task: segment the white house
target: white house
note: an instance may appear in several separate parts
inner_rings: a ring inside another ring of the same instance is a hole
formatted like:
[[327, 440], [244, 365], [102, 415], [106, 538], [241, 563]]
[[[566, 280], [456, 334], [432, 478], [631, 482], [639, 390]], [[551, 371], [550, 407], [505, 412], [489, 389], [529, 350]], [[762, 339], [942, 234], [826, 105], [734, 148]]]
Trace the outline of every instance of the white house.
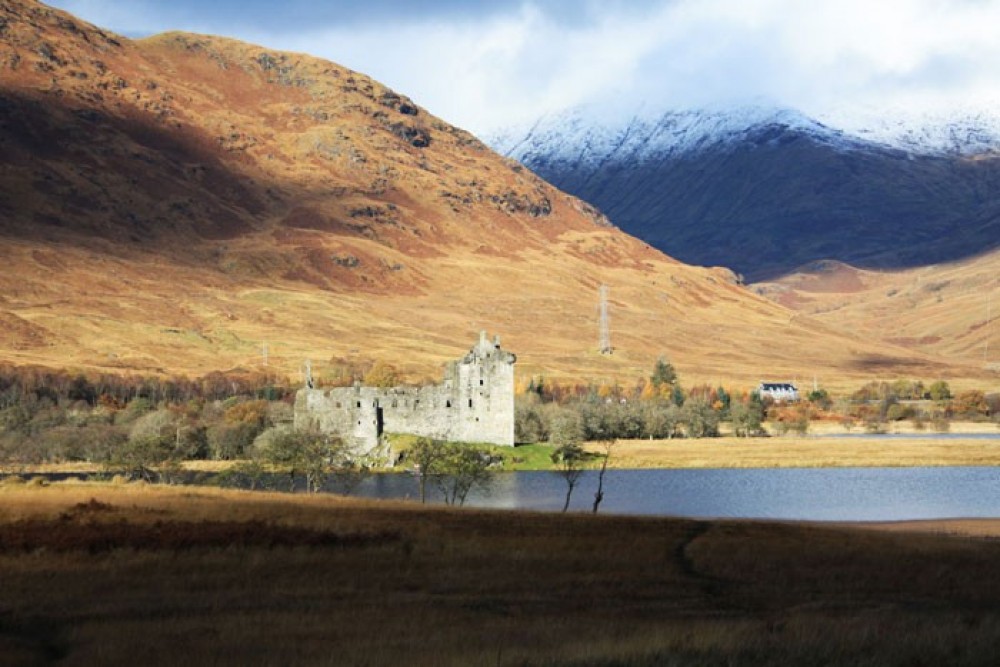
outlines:
[[799, 393], [795, 385], [788, 383], [764, 382], [762, 381], [758, 386], [756, 391], [761, 398], [769, 397], [776, 402], [794, 402], [800, 399]]

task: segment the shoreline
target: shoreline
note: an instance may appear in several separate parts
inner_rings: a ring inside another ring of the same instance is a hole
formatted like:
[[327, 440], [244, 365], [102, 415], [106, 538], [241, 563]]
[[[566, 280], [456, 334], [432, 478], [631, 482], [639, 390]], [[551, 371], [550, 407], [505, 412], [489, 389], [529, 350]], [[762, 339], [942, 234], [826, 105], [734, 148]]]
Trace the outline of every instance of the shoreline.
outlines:
[[[674, 469], [701, 468], [763, 468], [929, 467], [1000, 466], [1000, 437], [985, 439], [981, 431], [973, 433], [954, 432], [938, 437], [901, 433], [888, 438], [877, 435], [861, 434], [848, 436], [824, 434], [744, 438], [725, 436], [715, 438], [658, 440], [619, 440], [612, 447], [608, 468], [651, 468]], [[604, 453], [600, 443], [588, 443], [584, 448], [595, 454]]]
[[[832, 434], [828, 429], [826, 433], [745, 438], [728, 435], [715, 438], [654, 440], [618, 440], [613, 444], [608, 469], [756, 469], [789, 468], [914, 467], [941, 467], [1000, 466], [1000, 432], [990, 423], [990, 429], [934, 434], [919, 432], [902, 432], [886, 434]], [[108, 471], [99, 464], [83, 462], [65, 462], [22, 465], [0, 465], [0, 475], [61, 474], [94, 474]], [[224, 471], [242, 461], [191, 460], [180, 462], [185, 471], [215, 473]], [[589, 453], [600, 456], [605, 452], [603, 442], [589, 442], [582, 445]], [[505, 471], [552, 470], [551, 466], [526, 466], [518, 464]], [[397, 474], [406, 470], [400, 469], [373, 470], [373, 474]], [[599, 467], [601, 459], [597, 458], [586, 467]]]
[[[1000, 539], [1000, 517], [961, 517], [864, 521], [799, 519], [778, 519], [735, 517], [700, 519], [677, 515], [592, 514], [585, 511], [558, 512], [521, 509], [476, 507], [456, 508], [438, 504], [423, 504], [414, 499], [378, 499], [330, 494], [295, 494], [266, 490], [256, 490], [210, 487], [198, 487], [194, 493], [192, 487], [141, 483], [120, 483], [71, 479], [37, 487], [29, 484], [12, 486], [0, 485], [0, 498], [34, 498], [30, 509], [24, 505], [14, 514], [21, 518], [51, 514], [54, 508], [66, 502], [94, 497], [128, 498], [140, 505], [158, 498], [184, 503], [199, 499], [212, 502], [227, 499], [256, 506], [277, 505], [291, 507], [326, 507], [349, 511], [392, 512], [494, 514], [504, 517], [521, 513], [530, 516], [593, 518], [598, 521], [621, 521], [625, 522], [664, 521], [698, 522], [713, 524], [775, 525], [870, 531], [890, 533]], [[9, 512], [0, 511], [0, 525], [13, 519]]]

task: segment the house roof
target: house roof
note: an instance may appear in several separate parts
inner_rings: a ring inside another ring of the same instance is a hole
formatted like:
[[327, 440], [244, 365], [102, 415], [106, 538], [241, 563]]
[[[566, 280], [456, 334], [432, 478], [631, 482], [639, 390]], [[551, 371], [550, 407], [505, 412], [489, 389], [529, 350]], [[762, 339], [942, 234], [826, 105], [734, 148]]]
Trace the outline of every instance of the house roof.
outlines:
[[759, 389], [767, 391], [779, 390], [784, 391], [798, 391], [794, 384], [788, 383], [766, 382], [761, 382]]

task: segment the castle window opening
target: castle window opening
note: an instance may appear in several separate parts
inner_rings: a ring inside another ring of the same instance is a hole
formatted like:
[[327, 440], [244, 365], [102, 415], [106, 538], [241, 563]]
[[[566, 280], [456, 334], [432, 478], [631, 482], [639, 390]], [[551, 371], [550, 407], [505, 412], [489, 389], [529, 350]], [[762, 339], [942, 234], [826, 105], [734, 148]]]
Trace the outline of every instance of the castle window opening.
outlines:
[[[467, 355], [447, 364], [441, 383], [417, 386], [367, 387], [355, 380], [353, 387], [317, 388], [307, 385], [296, 394], [294, 429], [299, 430], [313, 428], [325, 433], [336, 434], [359, 452], [377, 447], [385, 425], [384, 418], [389, 417], [393, 431], [462, 441], [491, 442], [502, 445], [513, 445], [513, 413], [500, 404], [500, 414], [492, 415], [492, 396], [514, 399], [513, 367], [516, 357], [497, 348], [491, 349], [481, 340]], [[460, 402], [468, 402], [468, 412], [459, 409]], [[355, 424], [352, 428], [345, 420], [349, 415]], [[364, 405], [366, 401], [372, 406], [372, 415]], [[491, 380], [488, 391], [485, 379]]]

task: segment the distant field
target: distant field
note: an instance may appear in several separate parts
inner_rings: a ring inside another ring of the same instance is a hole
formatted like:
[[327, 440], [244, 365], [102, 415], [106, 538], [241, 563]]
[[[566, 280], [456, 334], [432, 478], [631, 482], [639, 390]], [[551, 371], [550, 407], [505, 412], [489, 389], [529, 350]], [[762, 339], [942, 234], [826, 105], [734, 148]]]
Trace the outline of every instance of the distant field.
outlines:
[[[1000, 638], [999, 541], [927, 533], [947, 527], [914, 526], [913, 531], [860, 530], [852, 527], [459, 510], [336, 498], [130, 485], [57, 484], [50, 487], [0, 486], [0, 578], [3, 586], [0, 649], [3, 664], [202, 665], [336, 664], [341, 665], [753, 665], [808, 664], [843, 665], [992, 665]], [[966, 532], [997, 535], [997, 523], [978, 522]]]
[[[731, 437], [651, 441], [645, 440], [624, 440], [614, 444], [610, 466], [620, 468], [739, 468], [818, 467], [945, 466], [1000, 466], [1000, 433], [992, 423], [987, 430], [958, 431], [951, 437], [920, 437], [915, 433], [902, 433], [890, 439], [861, 435], [854, 437], [835, 437], [836, 433], [846, 433], [843, 429], [821, 429], [819, 434], [803, 436], [789, 435], [765, 438], [739, 438]], [[997, 433], [997, 439], [962, 437], [961, 433], [985, 433]], [[603, 451], [602, 447], [591, 444], [587, 448], [596, 453]]]

